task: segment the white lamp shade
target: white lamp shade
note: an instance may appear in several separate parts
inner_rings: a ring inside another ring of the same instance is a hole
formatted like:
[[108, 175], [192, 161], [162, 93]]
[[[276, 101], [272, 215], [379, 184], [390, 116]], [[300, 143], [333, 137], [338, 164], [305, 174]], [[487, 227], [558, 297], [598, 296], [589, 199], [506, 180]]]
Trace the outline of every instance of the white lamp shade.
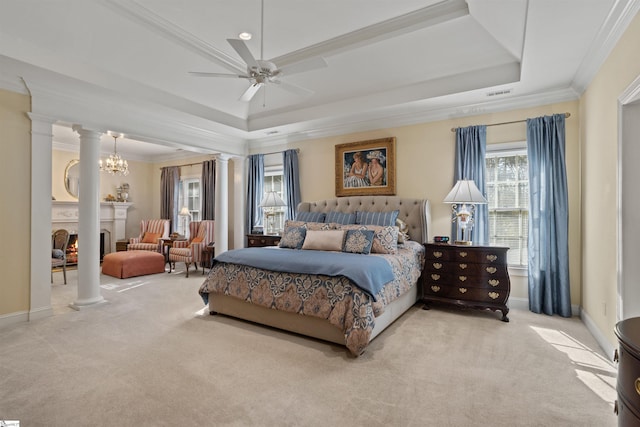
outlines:
[[272, 192], [268, 192], [262, 200], [259, 206], [265, 208], [279, 207], [286, 206], [286, 203], [282, 199], [275, 191], [270, 191]]
[[486, 204], [487, 200], [482, 194], [472, 180], [459, 180], [443, 201], [445, 203], [468, 204]]
[[184, 206], [179, 213], [179, 216], [189, 216], [191, 215], [189, 210], [188, 207]]

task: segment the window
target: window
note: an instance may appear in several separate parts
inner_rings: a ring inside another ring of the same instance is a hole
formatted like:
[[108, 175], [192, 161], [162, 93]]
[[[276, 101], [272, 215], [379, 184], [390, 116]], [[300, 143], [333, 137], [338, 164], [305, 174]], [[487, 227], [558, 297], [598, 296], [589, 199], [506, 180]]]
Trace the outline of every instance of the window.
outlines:
[[[274, 191], [284, 200], [285, 198], [283, 184], [284, 179], [282, 166], [276, 167], [265, 167], [264, 185], [263, 188], [264, 192], [263, 197], [269, 192]], [[284, 227], [285, 207], [274, 209], [274, 226], [276, 230], [282, 230]]]
[[528, 163], [526, 146], [525, 142], [513, 144], [497, 144], [487, 147], [486, 162], [486, 186], [489, 216], [489, 243], [493, 245], [506, 246], [510, 248], [508, 252], [508, 265], [518, 267], [526, 267], [527, 263], [529, 189], [528, 176]]
[[200, 178], [194, 178], [184, 177], [180, 179], [179, 196], [178, 212], [182, 207], [186, 206], [191, 214], [191, 218], [178, 217], [178, 223], [177, 232], [187, 237], [188, 237], [188, 223], [194, 221], [201, 221], [201, 203]]

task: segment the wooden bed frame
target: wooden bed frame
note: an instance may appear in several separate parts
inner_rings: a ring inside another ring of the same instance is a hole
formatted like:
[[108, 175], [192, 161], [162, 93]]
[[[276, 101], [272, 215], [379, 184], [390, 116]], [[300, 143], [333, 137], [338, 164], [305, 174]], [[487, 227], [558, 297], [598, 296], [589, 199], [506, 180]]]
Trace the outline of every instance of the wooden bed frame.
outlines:
[[[339, 329], [324, 319], [287, 312], [280, 311], [252, 304], [233, 297], [217, 294], [210, 294], [209, 303], [209, 310], [212, 315], [218, 313], [262, 324], [300, 334], [340, 344], [345, 345], [344, 333]], [[303, 202], [298, 205], [298, 211], [311, 212], [323, 212], [336, 211], [350, 213], [357, 211], [364, 211], [383, 212], [399, 210], [398, 218], [404, 221], [408, 226], [408, 233], [412, 240], [424, 243], [429, 241], [430, 237], [429, 233], [431, 218], [429, 201], [424, 199], [416, 199], [391, 196], [352, 196], [313, 202]], [[376, 319], [370, 340], [375, 337], [417, 302], [418, 294], [418, 283], [411, 290], [385, 307], [384, 313]]]

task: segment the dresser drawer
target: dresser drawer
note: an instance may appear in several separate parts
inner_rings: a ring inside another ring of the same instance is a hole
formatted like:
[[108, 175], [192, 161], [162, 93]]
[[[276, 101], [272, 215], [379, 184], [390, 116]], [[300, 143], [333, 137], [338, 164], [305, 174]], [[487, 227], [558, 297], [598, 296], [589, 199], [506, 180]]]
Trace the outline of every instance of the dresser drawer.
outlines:
[[508, 279], [502, 275], [490, 276], [484, 275], [476, 276], [457, 273], [451, 275], [451, 285], [457, 287], [461, 286], [464, 287], [471, 287], [491, 290], [502, 289], [508, 289], [510, 288]]
[[506, 303], [509, 293], [505, 290], [493, 290], [463, 286], [456, 286], [444, 285], [440, 283], [431, 282], [426, 284], [425, 288], [423, 290], [423, 295], [428, 298], [430, 296], [467, 301], [472, 301], [482, 303], [502, 304]]
[[493, 265], [506, 265], [506, 251], [492, 250], [490, 247], [482, 250], [460, 249], [454, 250], [454, 261], [459, 262], [479, 263]]
[[630, 353], [628, 348], [624, 344], [619, 347], [619, 360], [617, 382], [618, 393], [622, 395], [629, 404], [637, 410], [640, 410], [640, 361]]
[[452, 252], [449, 247], [445, 245], [440, 245], [444, 247], [438, 247], [430, 246], [426, 248], [425, 255], [426, 260], [433, 260], [448, 261], [453, 259]]
[[634, 409], [622, 396], [618, 395], [618, 399], [616, 401], [616, 405], [618, 420], [618, 425], [623, 427], [630, 426], [640, 426], [640, 415], [637, 414]]

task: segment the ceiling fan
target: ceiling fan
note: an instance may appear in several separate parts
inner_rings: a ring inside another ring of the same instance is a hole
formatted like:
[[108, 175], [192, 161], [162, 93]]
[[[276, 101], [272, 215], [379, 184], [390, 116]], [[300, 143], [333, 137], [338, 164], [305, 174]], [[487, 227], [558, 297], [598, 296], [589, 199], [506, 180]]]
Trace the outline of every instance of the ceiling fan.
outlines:
[[313, 91], [301, 87], [291, 83], [280, 80], [281, 76], [313, 70], [326, 67], [328, 65], [322, 57], [316, 57], [301, 61], [287, 66], [279, 67], [272, 62], [263, 59], [264, 0], [261, 1], [261, 50], [260, 59], [255, 59], [245, 42], [240, 39], [227, 39], [228, 42], [247, 65], [247, 70], [245, 74], [236, 74], [205, 72], [189, 72], [191, 75], [203, 77], [214, 77], [237, 78], [247, 79], [251, 84], [238, 100], [243, 101], [250, 101], [257, 92], [265, 85], [269, 83], [276, 84], [282, 88], [298, 95], [305, 96], [313, 94]]

